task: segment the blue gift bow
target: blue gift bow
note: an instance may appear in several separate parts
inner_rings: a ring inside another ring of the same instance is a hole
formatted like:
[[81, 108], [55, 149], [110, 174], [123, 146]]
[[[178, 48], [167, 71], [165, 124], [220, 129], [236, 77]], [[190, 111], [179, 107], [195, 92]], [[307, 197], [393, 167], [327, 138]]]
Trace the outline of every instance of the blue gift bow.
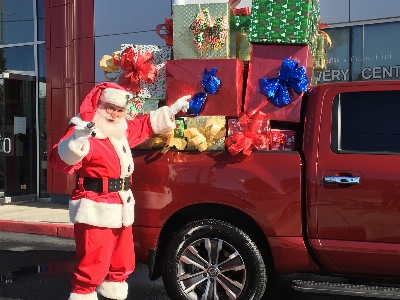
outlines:
[[221, 82], [215, 75], [217, 68], [215, 67], [208, 71], [205, 68], [202, 79], [202, 85], [204, 89], [204, 92], [201, 92], [197, 94], [190, 100], [189, 105], [188, 114], [193, 114], [197, 117], [199, 115], [206, 99], [208, 93], [209, 94], [214, 95], [217, 91], [220, 86]]
[[303, 92], [307, 91], [308, 85], [308, 80], [306, 76], [306, 70], [304, 66], [297, 68], [298, 64], [296, 61], [286, 58], [282, 63], [278, 77], [270, 79], [264, 78], [259, 79], [259, 89], [262, 94], [266, 96], [268, 101], [280, 108], [281, 108], [287, 105], [291, 102], [289, 94], [288, 87], [291, 87], [294, 91], [299, 92]]

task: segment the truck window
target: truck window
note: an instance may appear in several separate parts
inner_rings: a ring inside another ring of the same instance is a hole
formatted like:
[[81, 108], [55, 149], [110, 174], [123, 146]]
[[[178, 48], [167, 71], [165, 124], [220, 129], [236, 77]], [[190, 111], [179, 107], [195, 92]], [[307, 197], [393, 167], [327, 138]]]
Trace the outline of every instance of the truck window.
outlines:
[[332, 118], [332, 129], [331, 148], [334, 153], [358, 153], [395, 154], [400, 153], [400, 91], [366, 91], [364, 92], [354, 92], [344, 93], [336, 95], [333, 103]]

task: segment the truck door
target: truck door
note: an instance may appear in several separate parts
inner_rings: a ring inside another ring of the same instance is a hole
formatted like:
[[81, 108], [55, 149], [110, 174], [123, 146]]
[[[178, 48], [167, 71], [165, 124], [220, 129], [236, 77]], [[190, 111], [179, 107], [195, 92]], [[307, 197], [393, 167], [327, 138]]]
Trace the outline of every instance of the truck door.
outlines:
[[320, 127], [320, 135], [317, 169], [317, 207], [316, 212], [318, 236], [321, 245], [329, 259], [341, 273], [371, 276], [398, 276], [400, 261], [400, 117], [400, 85], [393, 82], [382, 82], [378, 84], [368, 83], [361, 83], [345, 88], [331, 88], [325, 94]]

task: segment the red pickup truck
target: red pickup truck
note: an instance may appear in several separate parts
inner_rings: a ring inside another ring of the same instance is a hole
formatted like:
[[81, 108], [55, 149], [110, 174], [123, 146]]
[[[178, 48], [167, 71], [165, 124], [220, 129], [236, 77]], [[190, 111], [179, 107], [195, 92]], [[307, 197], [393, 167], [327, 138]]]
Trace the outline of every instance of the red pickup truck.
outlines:
[[274, 274], [306, 273], [327, 275], [346, 279], [337, 283], [293, 280], [294, 289], [313, 292], [328, 292], [382, 297], [399, 293], [400, 289], [393, 287], [354, 285], [350, 278], [372, 278], [384, 282], [399, 279], [400, 249], [400, 81], [375, 81], [326, 84], [314, 87], [303, 96], [301, 123], [271, 125], [296, 130], [295, 151], [255, 151], [249, 156], [242, 155], [232, 156], [226, 151], [190, 152], [169, 150], [165, 155], [155, 150], [133, 150], [135, 169], [132, 188], [136, 200], [134, 232], [137, 261], [149, 264], [150, 278], [154, 280], [162, 276], [165, 287], [171, 299], [261, 299], [265, 291], [268, 277]]

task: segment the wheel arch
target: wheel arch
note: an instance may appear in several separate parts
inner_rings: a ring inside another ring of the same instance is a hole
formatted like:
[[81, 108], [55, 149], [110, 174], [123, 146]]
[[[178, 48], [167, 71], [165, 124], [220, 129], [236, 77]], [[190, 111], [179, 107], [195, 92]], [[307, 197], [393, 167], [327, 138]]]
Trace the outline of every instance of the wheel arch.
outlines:
[[265, 235], [261, 228], [254, 219], [242, 211], [236, 208], [221, 204], [209, 203], [202, 204], [196, 204], [185, 207], [175, 212], [167, 221], [161, 229], [158, 241], [157, 250], [155, 254], [154, 262], [152, 265], [153, 268], [150, 273], [150, 279], [155, 280], [162, 276], [162, 268], [164, 255], [169, 242], [172, 237], [178, 231], [187, 223], [204, 219], [216, 219], [230, 223], [246, 232], [256, 244], [262, 254], [265, 263], [267, 267], [267, 272], [269, 273], [274, 271], [273, 261], [269, 244]]

